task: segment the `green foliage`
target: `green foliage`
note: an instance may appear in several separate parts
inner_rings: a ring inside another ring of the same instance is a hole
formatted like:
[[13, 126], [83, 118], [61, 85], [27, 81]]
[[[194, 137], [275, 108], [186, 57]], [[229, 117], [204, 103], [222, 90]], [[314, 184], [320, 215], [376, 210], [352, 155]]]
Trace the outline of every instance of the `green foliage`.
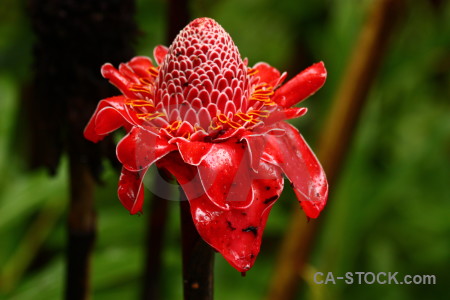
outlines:
[[[317, 285], [307, 280], [307, 289], [298, 295], [302, 299], [448, 299], [450, 248], [450, 151], [449, 84], [450, 4], [444, 2], [439, 10], [424, 1], [407, 1], [408, 5], [399, 28], [395, 33], [377, 79], [372, 88], [338, 184], [330, 187], [331, 197], [322, 220], [323, 225], [305, 279], [312, 273], [332, 271], [337, 276], [356, 271], [395, 272], [402, 274], [436, 274], [438, 285], [349, 285], [339, 282], [335, 285]], [[56, 177], [51, 178], [43, 171], [26, 172], [24, 158], [18, 150], [21, 133], [18, 124], [23, 121], [20, 98], [21, 88], [29, 75], [32, 37], [20, 2], [4, 1], [9, 13], [1, 10], [0, 28], [0, 174], [0, 299], [61, 299], [63, 291], [64, 277], [65, 222], [67, 199], [67, 162], [62, 163]], [[330, 73], [325, 88], [304, 104], [310, 108], [309, 114], [296, 123], [310, 142], [318, 135], [333, 95], [339, 83], [371, 1], [332, 0], [324, 1], [222, 0], [214, 2], [192, 0], [192, 10], [195, 16], [208, 16], [217, 19], [234, 38], [243, 56], [250, 57], [250, 65], [263, 60], [294, 74], [316, 60], [324, 60]], [[92, 266], [93, 299], [137, 299], [141, 291], [147, 213], [142, 216], [130, 216], [117, 200], [116, 189], [118, 174], [106, 163], [103, 176], [104, 184], [97, 189], [98, 235]], [[244, 278], [217, 255], [216, 262], [216, 299], [264, 299], [276, 260], [277, 248], [286, 230], [294, 197], [288, 186], [270, 216], [261, 253], [254, 268]], [[170, 202], [169, 226], [163, 261], [163, 292], [166, 299], [181, 299], [181, 261], [179, 252], [178, 207], [177, 202]], [[165, 9], [162, 1], [139, 1], [138, 20], [143, 32], [138, 44], [138, 54], [151, 56], [153, 45], [164, 43]]]

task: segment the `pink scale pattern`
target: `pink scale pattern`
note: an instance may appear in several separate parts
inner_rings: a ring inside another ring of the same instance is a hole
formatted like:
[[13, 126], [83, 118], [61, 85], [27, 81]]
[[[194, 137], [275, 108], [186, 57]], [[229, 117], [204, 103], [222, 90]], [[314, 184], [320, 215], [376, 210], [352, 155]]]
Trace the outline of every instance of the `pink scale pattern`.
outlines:
[[[177, 121], [186, 122], [193, 126], [209, 132], [217, 128], [216, 121], [222, 127], [227, 125], [226, 120], [230, 120], [232, 127], [247, 126], [256, 122], [244, 121], [252, 119], [244, 115], [249, 112], [260, 110], [264, 105], [259, 101], [249, 101], [251, 94], [255, 91], [259, 78], [252, 76], [246, 63], [241, 58], [239, 51], [228, 33], [212, 19], [202, 18], [194, 21], [179, 34], [170, 47], [155, 81], [155, 99], [156, 111], [163, 113], [165, 121], [172, 123]], [[271, 89], [268, 85], [265, 89]]]

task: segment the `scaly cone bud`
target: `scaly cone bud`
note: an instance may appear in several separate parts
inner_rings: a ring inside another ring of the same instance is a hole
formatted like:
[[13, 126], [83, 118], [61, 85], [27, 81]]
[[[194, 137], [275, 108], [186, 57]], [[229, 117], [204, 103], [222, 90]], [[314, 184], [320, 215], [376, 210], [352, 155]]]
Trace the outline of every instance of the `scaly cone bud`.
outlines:
[[247, 112], [247, 100], [250, 94], [249, 76], [247, 72], [247, 67], [242, 60], [238, 50], [228, 33], [214, 20], [207, 18], [200, 18], [193, 21], [182, 30], [171, 45], [160, 70], [156, 83], [156, 109], [165, 113], [168, 118], [169, 123], [179, 120], [189, 122], [192, 126], [196, 125], [207, 130], [213, 118], [221, 114], [231, 118], [237, 112]]

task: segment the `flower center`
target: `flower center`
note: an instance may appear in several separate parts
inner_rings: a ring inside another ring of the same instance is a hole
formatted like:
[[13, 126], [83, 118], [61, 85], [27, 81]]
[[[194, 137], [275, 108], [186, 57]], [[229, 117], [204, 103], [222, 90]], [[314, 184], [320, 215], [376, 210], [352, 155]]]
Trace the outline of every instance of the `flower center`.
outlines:
[[238, 50], [228, 33], [212, 19], [202, 18], [193, 21], [181, 31], [172, 44], [159, 70], [152, 68], [149, 72], [155, 79], [154, 83], [143, 81], [135, 86], [135, 90], [145, 96], [147, 100], [133, 100], [129, 103], [136, 108], [145, 108], [137, 117], [150, 121], [158, 119], [166, 122], [165, 129], [170, 133], [176, 133], [184, 122], [190, 124], [194, 131], [201, 130], [208, 134], [216, 130], [246, 128], [254, 126], [260, 123], [262, 119], [268, 117], [275, 104], [270, 98], [273, 94], [273, 87], [265, 83], [259, 83], [259, 78], [256, 70], [247, 67], [247, 62], [242, 61]]

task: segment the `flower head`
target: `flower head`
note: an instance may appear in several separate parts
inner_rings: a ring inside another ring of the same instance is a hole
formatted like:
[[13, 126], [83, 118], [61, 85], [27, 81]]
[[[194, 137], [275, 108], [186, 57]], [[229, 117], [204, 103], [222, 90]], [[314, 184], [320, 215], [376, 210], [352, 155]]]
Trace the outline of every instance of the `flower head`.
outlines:
[[95, 142], [120, 127], [124, 127], [128, 133], [117, 145], [117, 156], [123, 167], [119, 183], [118, 195], [123, 205], [133, 214], [141, 212], [144, 196], [142, 180], [147, 170], [153, 163], [171, 173], [177, 180], [188, 198], [194, 223], [201, 237], [225, 257], [238, 271], [246, 271], [251, 268], [259, 251], [262, 235], [270, 209], [279, 197], [283, 188], [283, 173], [288, 178], [306, 215], [311, 218], [316, 218], [326, 203], [328, 187], [325, 175], [317, 159], [298, 131], [284, 120], [299, 117], [306, 113], [306, 108], [291, 107], [316, 92], [325, 83], [326, 71], [322, 62], [314, 64], [283, 85], [286, 75], [265, 63], [258, 63], [250, 69], [227, 32], [211, 18], [200, 18], [193, 21], [181, 31], [169, 48], [157, 46], [154, 51], [156, 66], [147, 57], [136, 57], [116, 69], [108, 63], [102, 67], [102, 74], [121, 90], [123, 95], [102, 100], [85, 130], [85, 138]]

